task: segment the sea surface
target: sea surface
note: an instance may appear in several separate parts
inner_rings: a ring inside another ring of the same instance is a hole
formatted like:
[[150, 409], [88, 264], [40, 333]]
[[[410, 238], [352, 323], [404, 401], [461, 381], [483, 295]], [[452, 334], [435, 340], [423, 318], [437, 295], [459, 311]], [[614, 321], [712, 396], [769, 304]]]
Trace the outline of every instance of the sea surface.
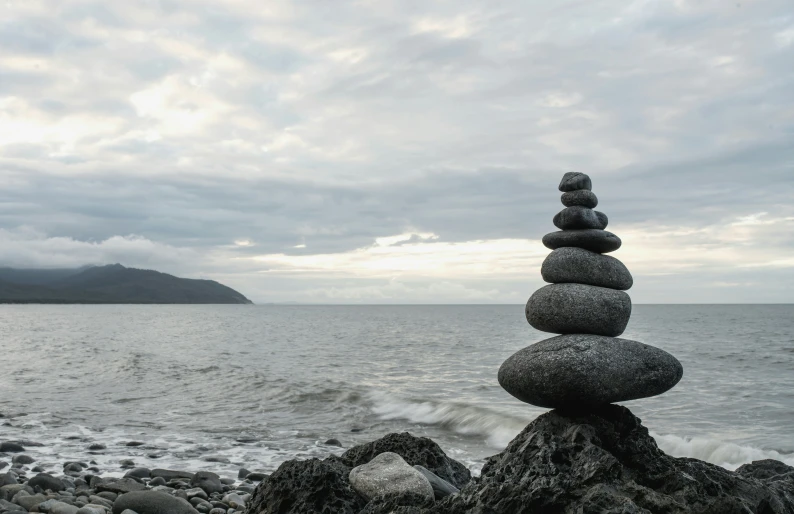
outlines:
[[[433, 438], [448, 454], [478, 471], [484, 458], [501, 450], [526, 424], [545, 410], [523, 404], [499, 388], [496, 377], [500, 364], [516, 350], [552, 335], [537, 332], [526, 323], [522, 305], [474, 306], [83, 306], [3, 305], [0, 314], [0, 440], [26, 440], [44, 444], [27, 451], [46, 465], [87, 458], [87, 446], [100, 442], [108, 448], [90, 455], [109, 476], [123, 474], [118, 461], [130, 458], [139, 466], [189, 470], [212, 470], [235, 478], [240, 467], [271, 472], [286, 459], [316, 457], [345, 451], [323, 443], [334, 437], [347, 448], [399, 430]], [[675, 456], [695, 457], [732, 469], [752, 460], [773, 457], [794, 466], [794, 305], [636, 305], [625, 337], [657, 346], [675, 355], [684, 365], [684, 377], [674, 389], [662, 396], [624, 403], [646, 424], [663, 450]], [[143, 442], [143, 446], [127, 447], [129, 441]]]

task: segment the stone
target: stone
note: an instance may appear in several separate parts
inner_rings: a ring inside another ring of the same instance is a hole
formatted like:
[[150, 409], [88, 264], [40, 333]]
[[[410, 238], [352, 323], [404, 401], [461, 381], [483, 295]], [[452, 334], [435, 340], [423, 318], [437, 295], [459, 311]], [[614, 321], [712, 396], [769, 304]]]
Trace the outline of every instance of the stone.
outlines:
[[560, 191], [565, 192], [580, 190], [592, 190], [592, 183], [589, 176], [580, 172], [566, 172], [564, 175], [558, 187]]
[[258, 486], [246, 510], [249, 514], [272, 513], [359, 514], [367, 502], [351, 488], [347, 478], [351, 469], [339, 457], [331, 456], [325, 459], [290, 460], [281, 464], [277, 470]]
[[143, 467], [139, 467], [130, 470], [125, 473], [124, 477], [131, 478], [150, 478], [150, 469]]
[[61, 480], [47, 473], [40, 473], [28, 480], [28, 485], [33, 488], [44, 491], [49, 490], [55, 492], [63, 491], [65, 487]]
[[194, 473], [186, 472], [182, 471], [178, 471], [156, 468], [151, 470], [150, 475], [152, 478], [161, 477], [167, 481], [180, 478], [189, 479], [193, 477]]
[[100, 506], [92, 505], [85, 505], [78, 510], [75, 514], [105, 514], [106, 510]]
[[54, 502], [49, 509], [49, 514], [75, 514], [79, 511], [79, 507], [63, 502]]
[[146, 443], [139, 441], [130, 441], [126, 443], [125, 446], [130, 447], [137, 447], [142, 446]]
[[683, 368], [677, 359], [663, 350], [632, 340], [584, 334], [569, 334], [544, 340], [518, 351], [503, 363], [498, 374], [499, 383], [510, 394], [522, 401], [536, 406], [574, 411], [593, 410], [605, 404], [632, 400], [661, 394], [675, 386], [683, 376]]
[[419, 464], [412, 467], [423, 474], [427, 478], [430, 483], [434, 493], [435, 499], [440, 499], [450, 495], [458, 493], [459, 489], [448, 482], [442, 479]]
[[238, 472], [238, 479], [244, 479], [252, 472], [244, 468], [240, 468]]
[[794, 468], [779, 462], [762, 468], [776, 468], [774, 476], [767, 478], [739, 470], [735, 472], [693, 458], [675, 458], [663, 453], [641, 422], [624, 406], [606, 405], [595, 411], [575, 414], [554, 410], [537, 417], [501, 452], [486, 461], [479, 480], [425, 510], [413, 510], [411, 514], [452, 513], [596, 513], [737, 514], [741, 513], [790, 514], [794, 511]]
[[597, 196], [591, 191], [582, 189], [583, 190], [577, 190], [566, 192], [561, 195], [561, 202], [565, 207], [580, 206], [590, 208], [595, 208], [598, 204]]
[[88, 448], [88, 450], [93, 451], [97, 451], [104, 450], [106, 449], [106, 445], [99, 443], [93, 443], [95, 444], [91, 444]]
[[610, 232], [604, 230], [590, 229], [582, 229], [580, 230], [571, 230], [559, 231], [546, 234], [542, 239], [543, 244], [548, 248], [552, 250], [563, 247], [576, 247], [583, 248], [598, 253], [608, 253], [619, 249], [622, 243], [618, 236]]
[[327, 440], [324, 443], [325, 445], [330, 446], [342, 447], [341, 443], [338, 439], [332, 438]]
[[571, 283], [560, 283], [542, 287], [533, 293], [526, 305], [525, 311], [528, 322], [537, 330], [560, 334], [591, 334], [615, 337], [623, 333], [631, 315], [631, 301], [629, 295], [622, 291], [601, 287]]
[[0, 452], [9, 453], [16, 453], [25, 451], [25, 448], [21, 445], [14, 442], [2, 442], [0, 445]]
[[139, 482], [131, 478], [109, 478], [105, 479], [101, 479], [96, 483], [92, 479], [91, 486], [98, 492], [106, 491], [118, 494], [122, 494], [130, 492], [143, 490], [147, 487]]
[[24, 465], [33, 463], [35, 460], [34, 458], [28, 455], [24, 454], [17, 454], [12, 459], [12, 464], [16, 466]]
[[148, 485], [153, 487], [158, 486], [163, 486], [167, 484], [166, 480], [162, 477], [155, 477], [149, 481]]
[[226, 494], [222, 499], [223, 502], [228, 504], [233, 508], [244, 508], [246, 502], [239, 494], [235, 493]]
[[264, 473], [258, 472], [252, 472], [246, 476], [246, 479], [251, 481], [260, 482], [266, 480], [270, 475]]
[[459, 462], [449, 458], [439, 446], [429, 438], [421, 437], [416, 437], [407, 432], [391, 433], [377, 440], [351, 448], [342, 455], [343, 461], [352, 468], [368, 462], [376, 456], [385, 452], [392, 452], [398, 454], [410, 465], [420, 465], [427, 469], [456, 487], [460, 488], [471, 480], [471, 474], [468, 468]]
[[553, 219], [553, 224], [562, 230], [597, 229], [602, 229], [606, 228], [606, 223], [597, 215], [597, 211], [581, 206], [572, 206], [564, 209], [556, 214]]
[[16, 477], [11, 473], [4, 473], [0, 475], [0, 487], [8, 485], [14, 485], [18, 484]]
[[12, 501], [18, 505], [19, 505], [29, 512], [36, 506], [48, 500], [48, 498], [42, 494], [29, 495], [21, 496], [21, 493], [16, 495]]
[[195, 473], [190, 482], [190, 487], [198, 487], [204, 490], [209, 495], [223, 492], [223, 486], [220, 481], [220, 477], [214, 473], [206, 471], [202, 471]]
[[629, 290], [633, 284], [633, 279], [629, 271], [621, 261], [613, 257], [574, 247], [562, 247], [551, 252], [542, 263], [541, 274], [546, 283], [576, 283], [621, 290]]
[[368, 462], [352, 469], [349, 475], [349, 481], [352, 488], [368, 500], [382, 496], [386, 497], [412, 493], [431, 499], [434, 497], [433, 489], [428, 479], [421, 473], [412, 467], [398, 454], [390, 452], [386, 452], [378, 455]]
[[128, 509], [140, 514], [194, 514], [198, 512], [192, 505], [186, 501], [164, 493], [156, 491], [134, 491], [121, 495], [113, 505], [112, 514], [119, 514]]

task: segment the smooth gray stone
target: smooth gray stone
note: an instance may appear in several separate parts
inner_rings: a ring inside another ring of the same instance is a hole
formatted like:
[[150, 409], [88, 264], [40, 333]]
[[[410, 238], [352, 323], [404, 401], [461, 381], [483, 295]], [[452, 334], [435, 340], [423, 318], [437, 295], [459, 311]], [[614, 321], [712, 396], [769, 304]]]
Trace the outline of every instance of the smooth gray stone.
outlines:
[[181, 478], [191, 479], [194, 475], [194, 473], [186, 472], [182, 471], [178, 471], [156, 468], [150, 471], [150, 475], [152, 478], [161, 477], [166, 480], [170, 480], [174, 479]]
[[131, 470], [125, 473], [124, 477], [146, 478], [150, 478], [150, 469], [143, 467], [138, 467]]
[[164, 493], [155, 491], [135, 491], [121, 495], [114, 504], [112, 510], [113, 514], [120, 514], [125, 510], [129, 509], [139, 514], [196, 514], [198, 511], [186, 501]]
[[622, 291], [595, 286], [569, 283], [560, 283], [542, 287], [533, 293], [526, 305], [525, 311], [526, 317], [531, 326], [542, 331], [560, 334], [592, 334], [616, 337], [623, 333], [631, 315], [631, 301], [629, 295]]
[[629, 271], [621, 261], [611, 256], [603, 255], [580, 248], [572, 247], [563, 247], [552, 251], [543, 262], [541, 269], [541, 275], [546, 282], [553, 283], [578, 283], [620, 290], [629, 290], [633, 284], [633, 279]]
[[9, 473], [2, 473], [4, 474], [0, 474], [0, 487], [7, 485], [13, 485], [18, 484], [18, 482], [16, 478], [13, 474]]
[[598, 204], [597, 196], [591, 191], [582, 189], [583, 190], [577, 190], [566, 192], [561, 195], [561, 201], [563, 205], [567, 207], [576, 206], [581, 206], [589, 208], [595, 208]]
[[569, 334], [544, 340], [518, 351], [503, 363], [498, 374], [499, 383], [509, 393], [523, 402], [542, 407], [575, 410], [589, 410], [604, 404], [632, 400], [661, 394], [675, 386], [683, 375], [683, 368], [677, 359], [663, 350], [633, 340], [583, 334]]
[[558, 187], [560, 191], [566, 192], [578, 190], [592, 190], [592, 183], [590, 177], [584, 173], [576, 172], [565, 173]]
[[99, 492], [107, 491], [118, 494], [122, 494], [134, 491], [144, 490], [146, 486], [131, 478], [108, 478], [102, 480], [95, 484], [92, 482], [92, 487]]
[[76, 512], [76, 514], [105, 514], [105, 509], [99, 506], [85, 505]]
[[438, 500], [450, 495], [458, 493], [459, 489], [445, 480], [441, 478], [421, 465], [414, 465], [413, 468], [420, 472], [427, 478], [430, 483], [434, 493], [435, 499]]
[[605, 229], [608, 225], [608, 218], [606, 214], [602, 212], [598, 211], [594, 211], [599, 221], [602, 226], [602, 229]]
[[49, 508], [49, 514], [75, 514], [79, 511], [79, 507], [62, 502], [56, 502]]
[[621, 245], [621, 240], [614, 234], [608, 231], [593, 229], [584, 229], [580, 230], [568, 230], [549, 233], [543, 237], [542, 241], [545, 246], [551, 250], [563, 247], [576, 247], [583, 248], [598, 253], [608, 253], [619, 249]]
[[8, 441], [0, 443], [0, 452], [11, 453], [23, 452], [25, 449], [23, 446], [17, 443]]
[[29, 512], [33, 507], [38, 505], [48, 500], [48, 498], [42, 494], [38, 493], [40, 494], [21, 496], [18, 493], [12, 501], [18, 505], [19, 505]]
[[431, 501], [434, 497], [433, 489], [427, 478], [421, 473], [412, 467], [398, 454], [391, 452], [385, 452], [378, 455], [368, 462], [352, 469], [349, 475], [350, 486], [365, 498], [369, 500], [378, 497], [397, 496], [408, 493], [417, 494]]
[[190, 487], [198, 487], [204, 490], [208, 495], [223, 492], [223, 487], [220, 481], [220, 477], [214, 473], [205, 471], [201, 471], [194, 474], [190, 482]]
[[12, 464], [19, 466], [20, 465], [32, 464], [35, 460], [34, 458], [28, 455], [24, 454], [15, 455], [12, 459]]
[[563, 230], [596, 229], [604, 229], [606, 225], [593, 209], [580, 206], [572, 206], [564, 209], [556, 214], [553, 219], [554, 225]]
[[47, 473], [40, 473], [33, 477], [28, 481], [28, 485], [31, 487], [40, 489], [44, 491], [49, 490], [56, 492], [64, 490], [66, 488], [61, 480]]

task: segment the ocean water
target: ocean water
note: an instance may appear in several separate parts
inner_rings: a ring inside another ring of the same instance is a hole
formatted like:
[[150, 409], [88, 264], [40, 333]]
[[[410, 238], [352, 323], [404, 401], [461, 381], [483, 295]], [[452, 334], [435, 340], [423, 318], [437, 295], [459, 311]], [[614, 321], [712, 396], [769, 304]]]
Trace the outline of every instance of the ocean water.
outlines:
[[[102, 442], [107, 448], [90, 455], [108, 475], [122, 475], [119, 460], [130, 458], [141, 466], [189, 470], [212, 470], [235, 478], [239, 467], [270, 472], [286, 459], [328, 456], [345, 450], [322, 444], [329, 438], [338, 438], [346, 448], [398, 430], [433, 438], [448, 454], [478, 471], [484, 458], [501, 450], [525, 425], [545, 410], [522, 404], [500, 389], [495, 376], [501, 363], [516, 350], [552, 335], [537, 332], [525, 322], [522, 305], [472, 306], [77, 306], [4, 305], [0, 309], [0, 440], [27, 440], [43, 444], [27, 451], [56, 470], [64, 460], [85, 459], [88, 445]], [[643, 421], [666, 453], [699, 458], [732, 469], [752, 460], [771, 458], [794, 464], [794, 305], [637, 305], [624, 337], [655, 345], [674, 354], [684, 365], [684, 377], [676, 388], [659, 397], [624, 403]], [[143, 446], [126, 447], [128, 441], [143, 441]]]

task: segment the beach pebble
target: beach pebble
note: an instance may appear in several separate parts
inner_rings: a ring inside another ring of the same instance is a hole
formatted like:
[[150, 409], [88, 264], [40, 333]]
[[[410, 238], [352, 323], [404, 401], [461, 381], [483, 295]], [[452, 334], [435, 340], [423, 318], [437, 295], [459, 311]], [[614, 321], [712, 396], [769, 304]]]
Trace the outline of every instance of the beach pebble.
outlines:
[[186, 490], [185, 493], [188, 499], [193, 499], [191, 498], [197, 497], [204, 500], [208, 499], [208, 495], [202, 488], [197, 487], [190, 489]]
[[622, 243], [618, 236], [610, 232], [596, 229], [583, 229], [579, 230], [571, 230], [559, 231], [546, 234], [542, 239], [543, 244], [548, 248], [553, 250], [562, 247], [576, 247], [583, 248], [598, 253], [608, 253], [619, 249]]
[[142, 446], [146, 443], [138, 441], [137, 441], [130, 441], [125, 444], [125, 446], [130, 447], [135, 447]]
[[200, 471], [193, 476], [190, 482], [190, 487], [199, 487], [205, 491], [209, 495], [223, 492], [223, 487], [220, 481], [220, 477], [215, 473], [204, 471]]
[[75, 514], [105, 514], [106, 510], [100, 506], [96, 505], [85, 505], [78, 510]]
[[30, 495], [24, 491], [20, 491], [11, 501], [22, 507], [29, 512], [30, 512], [32, 508], [48, 500], [48, 498], [42, 494], [38, 494]]
[[75, 514], [79, 511], [79, 507], [63, 502], [55, 502], [49, 509], [49, 514]]
[[562, 230], [593, 229], [602, 229], [606, 228], [606, 224], [602, 222], [602, 219], [597, 216], [596, 211], [582, 206], [572, 206], [564, 209], [556, 214], [553, 219], [553, 224]]
[[134, 491], [144, 490], [146, 486], [135, 480], [130, 478], [109, 478], [105, 479], [101, 479], [98, 481], [92, 480], [91, 485], [97, 492], [107, 491], [118, 494], [122, 494]]
[[580, 206], [590, 208], [595, 208], [598, 204], [597, 196], [591, 191], [587, 190], [576, 190], [572, 191], [566, 192], [561, 195], [561, 201], [563, 205], [567, 207], [576, 206]]
[[498, 374], [499, 383], [510, 394], [524, 402], [541, 407], [580, 410], [589, 410], [604, 404], [625, 401], [658, 395], [672, 388], [682, 377], [683, 369], [679, 361], [663, 350], [632, 340], [584, 334], [570, 334], [547, 339], [518, 351], [503, 363]]
[[0, 445], [0, 452], [11, 453], [16, 453], [25, 451], [25, 448], [21, 445], [14, 442], [2, 442]]
[[13, 474], [9, 473], [2, 473], [4, 474], [0, 474], [0, 487], [8, 485], [13, 485], [18, 484], [18, 482], [16, 478]]
[[241, 496], [235, 493], [231, 493], [224, 496], [222, 500], [223, 502], [228, 504], [233, 508], [244, 507], [245, 501]]
[[580, 190], [592, 190], [592, 182], [589, 176], [580, 172], [569, 172], [564, 174], [562, 179], [558, 187], [560, 191], [565, 192]]
[[15, 455], [12, 459], [12, 464], [15, 466], [30, 464], [36, 461], [34, 458], [28, 455], [24, 454]]
[[330, 446], [342, 447], [341, 443], [338, 439], [332, 438], [327, 440], [324, 443], [325, 445]]
[[264, 480], [269, 477], [269, 475], [264, 473], [258, 472], [254, 472], [249, 474], [246, 478], [248, 480], [254, 481], [255, 482], [259, 482]]
[[150, 471], [151, 478], [161, 477], [167, 481], [180, 478], [185, 479], [191, 479], [194, 474], [189, 472], [169, 470], [157, 468]]
[[445, 480], [439, 477], [421, 465], [415, 465], [412, 467], [426, 477], [430, 483], [434, 493], [435, 499], [440, 499], [450, 495], [458, 493], [459, 489]]
[[120, 496], [113, 506], [112, 514], [121, 514], [127, 509], [132, 510], [138, 514], [194, 514], [198, 511], [186, 501], [161, 492], [151, 491], [133, 491]]
[[385, 452], [378, 455], [368, 462], [352, 469], [349, 475], [350, 486], [368, 500], [381, 496], [394, 496], [409, 493], [414, 493], [430, 500], [434, 498], [433, 488], [427, 478], [421, 473], [409, 465], [400, 455], [390, 452]]
[[134, 468], [135, 464], [133, 460], [129, 459], [125, 459], [118, 462], [122, 468]]
[[39, 473], [28, 481], [29, 486], [35, 489], [39, 489], [43, 491], [50, 490], [56, 492], [64, 490], [66, 488], [60, 479], [54, 477], [47, 473]]
[[95, 451], [105, 450], [106, 449], [106, 445], [99, 443], [93, 443], [95, 444], [91, 444], [88, 448], [88, 450]]
[[541, 269], [541, 275], [546, 282], [553, 283], [577, 283], [628, 291], [633, 285], [633, 279], [629, 271], [621, 261], [613, 257], [596, 253], [581, 248], [569, 247], [563, 247], [552, 251], [543, 262]]
[[150, 469], [143, 467], [138, 467], [130, 470], [126, 472], [124, 476], [130, 478], [150, 478]]
[[251, 472], [248, 470], [244, 468], [241, 468], [238, 472], [238, 479], [245, 479]]
[[560, 334], [592, 334], [616, 337], [623, 333], [631, 315], [631, 301], [629, 295], [622, 291], [601, 287], [571, 283], [560, 283], [542, 287], [533, 293], [526, 305], [525, 312], [527, 320], [531, 326], [538, 330]]
[[155, 477], [149, 481], [148, 485], [153, 487], [156, 486], [163, 486], [166, 484], [166, 480], [162, 477]]

